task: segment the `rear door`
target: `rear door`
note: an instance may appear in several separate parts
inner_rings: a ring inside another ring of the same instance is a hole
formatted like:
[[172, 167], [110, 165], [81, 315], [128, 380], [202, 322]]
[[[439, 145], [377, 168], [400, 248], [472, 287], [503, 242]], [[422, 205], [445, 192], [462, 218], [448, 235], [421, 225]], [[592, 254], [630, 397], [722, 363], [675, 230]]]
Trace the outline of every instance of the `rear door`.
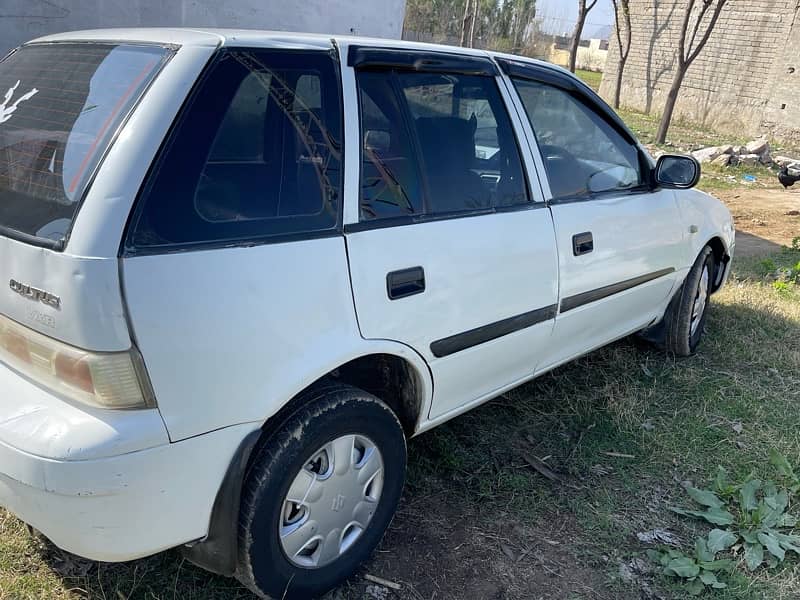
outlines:
[[552, 349], [544, 368], [562, 362], [608, 342], [646, 327], [662, 314], [680, 273], [687, 232], [683, 230], [674, 192], [652, 188], [649, 162], [630, 133], [602, 102], [569, 77], [545, 68], [506, 65], [521, 102], [521, 110], [528, 118], [546, 178], [549, 202], [555, 225], [560, 263], [561, 288]]
[[437, 418], [532, 375], [551, 335], [557, 297], [557, 260], [552, 220], [537, 190], [530, 190], [514, 127], [492, 62], [485, 58], [351, 47], [349, 61], [354, 68], [356, 97], [360, 111], [359, 151], [360, 177], [357, 217], [345, 225], [354, 297], [362, 336], [402, 341], [415, 349], [429, 363], [435, 384], [431, 418]]
[[122, 273], [132, 328], [147, 365], [160, 409], [173, 441], [235, 423], [263, 420], [285, 403], [287, 398], [325, 372], [339, 365], [336, 352], [348, 352], [350, 340], [359, 341], [341, 226], [342, 114], [339, 74], [330, 47], [317, 49], [275, 50], [239, 48], [221, 50], [186, 103], [138, 199], [125, 244]]

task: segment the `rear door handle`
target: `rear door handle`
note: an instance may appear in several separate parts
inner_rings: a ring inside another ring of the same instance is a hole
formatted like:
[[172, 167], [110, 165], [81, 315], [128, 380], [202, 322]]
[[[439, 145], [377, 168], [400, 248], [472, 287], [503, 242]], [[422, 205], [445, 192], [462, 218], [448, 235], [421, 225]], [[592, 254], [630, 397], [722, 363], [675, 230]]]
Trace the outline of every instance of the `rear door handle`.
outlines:
[[418, 266], [388, 273], [386, 277], [387, 293], [390, 300], [400, 299], [425, 292], [425, 276], [423, 267]]
[[577, 256], [590, 253], [594, 250], [593, 236], [591, 232], [585, 232], [573, 235], [572, 239], [573, 245], [573, 255]]

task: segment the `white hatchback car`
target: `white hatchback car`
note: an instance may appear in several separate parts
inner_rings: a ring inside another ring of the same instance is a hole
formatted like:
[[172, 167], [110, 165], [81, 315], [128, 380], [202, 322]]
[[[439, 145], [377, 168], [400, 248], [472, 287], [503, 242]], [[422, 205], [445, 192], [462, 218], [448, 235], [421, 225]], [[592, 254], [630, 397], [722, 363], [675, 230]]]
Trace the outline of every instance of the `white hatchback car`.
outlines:
[[41, 38], [12, 52], [0, 65], [0, 277], [9, 282], [0, 289], [0, 503], [66, 550], [101, 561], [125, 561], [183, 545], [189, 559], [213, 571], [236, 576], [258, 594], [306, 598], [337, 585], [370, 555], [390, 522], [404, 486], [406, 440], [590, 350], [638, 331], [678, 356], [692, 353], [703, 331], [708, 297], [725, 282], [734, 246], [732, 215], [717, 199], [690, 189], [699, 178], [699, 165], [689, 157], [663, 156], [655, 164], [615, 113], [575, 77], [549, 64], [488, 52], [381, 40], [244, 31], [137, 29], [72, 33]]

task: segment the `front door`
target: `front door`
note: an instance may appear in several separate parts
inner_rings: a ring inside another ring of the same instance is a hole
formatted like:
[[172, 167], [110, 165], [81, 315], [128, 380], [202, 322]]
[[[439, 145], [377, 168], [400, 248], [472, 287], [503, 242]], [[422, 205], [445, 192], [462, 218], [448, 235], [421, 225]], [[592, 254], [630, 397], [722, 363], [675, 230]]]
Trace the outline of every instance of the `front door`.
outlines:
[[533, 68], [530, 73], [518, 72], [511, 77], [531, 126], [547, 178], [550, 205], [556, 232], [561, 280], [558, 315], [554, 332], [553, 350], [540, 368], [544, 369], [647, 326], [661, 315], [678, 278], [684, 275], [680, 270], [687, 232], [683, 231], [674, 192], [655, 189], [650, 185], [649, 162], [630, 133], [595, 99], [579, 87], [557, 77], [539, 77]]
[[[358, 222], [345, 225], [354, 296], [362, 336], [398, 340], [414, 348], [429, 363], [435, 384], [431, 418], [440, 417], [532, 375], [551, 334], [557, 299], [557, 258], [551, 217], [543, 202], [532, 200], [516, 137], [491, 61], [460, 56], [458, 64], [448, 65], [446, 55], [392, 57], [392, 67], [383, 63], [379, 53], [351, 51], [361, 115], [360, 147], [361, 172]], [[434, 64], [435, 71], [424, 71], [424, 64]], [[405, 61], [409, 68], [397, 68]]]

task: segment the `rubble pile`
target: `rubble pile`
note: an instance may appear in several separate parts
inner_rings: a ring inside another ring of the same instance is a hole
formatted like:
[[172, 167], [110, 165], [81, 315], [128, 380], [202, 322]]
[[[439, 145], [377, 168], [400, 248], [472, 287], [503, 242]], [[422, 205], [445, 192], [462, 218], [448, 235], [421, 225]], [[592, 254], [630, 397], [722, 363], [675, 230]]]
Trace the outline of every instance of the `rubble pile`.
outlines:
[[787, 167], [791, 170], [800, 171], [800, 158], [793, 158], [779, 155], [773, 156], [769, 142], [764, 138], [760, 138], [741, 146], [728, 145], [709, 147], [696, 150], [691, 153], [700, 163], [708, 163], [720, 166], [753, 166], [757, 165]]

